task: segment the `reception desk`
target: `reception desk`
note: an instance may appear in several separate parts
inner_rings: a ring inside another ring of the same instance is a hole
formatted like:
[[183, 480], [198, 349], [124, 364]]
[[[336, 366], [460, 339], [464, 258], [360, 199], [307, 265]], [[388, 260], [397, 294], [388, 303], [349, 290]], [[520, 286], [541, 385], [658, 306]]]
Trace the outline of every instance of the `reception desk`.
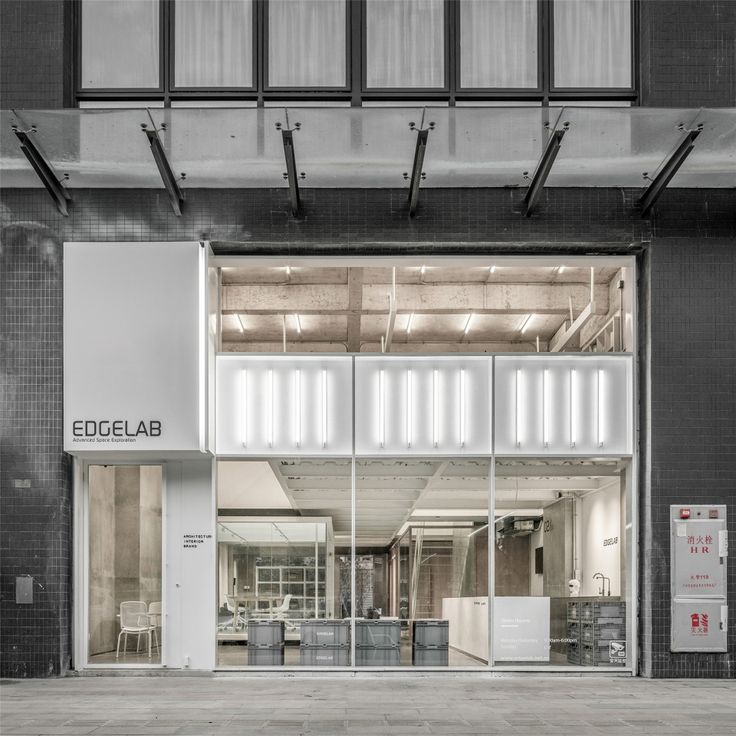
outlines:
[[487, 597], [465, 597], [461, 598], [443, 598], [442, 603], [442, 618], [449, 620], [449, 646], [484, 662], [488, 661], [488, 623], [489, 613]]

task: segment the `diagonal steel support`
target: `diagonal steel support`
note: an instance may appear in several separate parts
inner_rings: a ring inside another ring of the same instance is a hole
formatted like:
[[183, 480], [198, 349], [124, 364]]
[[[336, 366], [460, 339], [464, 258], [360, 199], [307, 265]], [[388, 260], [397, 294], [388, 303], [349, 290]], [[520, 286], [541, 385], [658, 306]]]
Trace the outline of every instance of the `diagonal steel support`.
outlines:
[[[36, 143], [29, 135], [27, 131], [20, 130], [17, 125], [13, 125], [12, 129], [20, 144], [21, 149], [47, 191], [54, 201], [59, 212], [64, 216], [68, 216], [68, 204], [71, 200], [71, 196], [68, 190], [63, 186], [62, 181], [57, 175], [49, 161]], [[36, 133], [36, 127], [31, 125], [30, 132]]]
[[541, 158], [534, 173], [524, 198], [524, 212], [525, 216], [530, 217], [538, 202], [547, 179], [561, 147], [562, 141], [569, 127], [569, 123], [565, 122], [562, 129], [555, 129], [551, 134]]
[[408, 199], [409, 213], [410, 217], [414, 216], [418, 207], [420, 183], [427, 177], [423, 171], [423, 166], [428, 140], [428, 135], [430, 130], [434, 130], [435, 126], [435, 122], [430, 122], [427, 128], [424, 128], [424, 122], [425, 110], [422, 115], [422, 120], [418, 129], [413, 122], [409, 124], [410, 130], [416, 131], [417, 135], [414, 157], [411, 175], [404, 174], [404, 177], [410, 180]]
[[[178, 216], [182, 216], [182, 208], [184, 200], [184, 195], [172, 170], [156, 128], [151, 117], [152, 129], [145, 124], [141, 124], [141, 128], [147, 137], [152, 153], [165, 189], [166, 189], [173, 211]], [[165, 131], [166, 127], [164, 123], [160, 128]], [[185, 174], [182, 174], [182, 178], [185, 178]]]
[[298, 217], [301, 213], [301, 201], [298, 180], [306, 178], [303, 172], [298, 175], [296, 164], [293, 134], [295, 130], [301, 130], [301, 123], [297, 122], [291, 127], [289, 121], [288, 110], [285, 110], [285, 125], [279, 122], [275, 124], [276, 129], [280, 131], [281, 133], [285, 159], [286, 171], [282, 176], [288, 181], [291, 212], [294, 218]]
[[[649, 186], [639, 201], [642, 211], [642, 217], [646, 216], [657, 201], [693, 149], [697, 138], [702, 131], [704, 125], [700, 124], [693, 130], [686, 131], [686, 135], [677, 148], [667, 160]], [[683, 126], [679, 126], [681, 130], [685, 130]], [[644, 176], [648, 176], [645, 171]]]

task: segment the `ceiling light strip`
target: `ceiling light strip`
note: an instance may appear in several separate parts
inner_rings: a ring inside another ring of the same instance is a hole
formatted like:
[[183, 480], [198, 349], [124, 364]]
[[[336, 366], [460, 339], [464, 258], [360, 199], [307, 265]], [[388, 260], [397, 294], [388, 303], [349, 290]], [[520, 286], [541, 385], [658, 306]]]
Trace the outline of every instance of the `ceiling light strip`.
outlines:
[[543, 374], [543, 441], [544, 447], [549, 447], [549, 432], [550, 410], [550, 378], [548, 369], [544, 369]]
[[440, 417], [439, 394], [439, 371], [435, 368], [433, 371], [433, 441], [434, 447], [438, 447], [439, 443], [439, 421]]
[[248, 439], [247, 432], [248, 410], [247, 396], [248, 388], [248, 374], [247, 369], [243, 369], [240, 374], [240, 420], [241, 440], [243, 447], [247, 447]]
[[413, 407], [412, 403], [413, 395], [413, 391], [412, 370], [408, 368], [406, 376], [406, 423], [407, 447], [411, 449], [412, 443], [412, 431]]
[[460, 447], [465, 447], [466, 436], [466, 378], [465, 369], [461, 368], [459, 372], [459, 427]]
[[378, 427], [379, 445], [382, 449], [385, 445], [385, 373], [383, 369], [380, 369], [378, 377]]
[[578, 398], [577, 394], [578, 390], [578, 383], [576, 369], [572, 368], [570, 371], [570, 447], [573, 448], [576, 446], [577, 434], [577, 414]]
[[274, 435], [274, 389], [273, 370], [269, 368], [268, 375], [268, 384], [269, 406], [268, 438], [269, 447], [273, 447]]
[[301, 447], [301, 427], [302, 423], [301, 412], [301, 370], [296, 368], [294, 376], [294, 387], [295, 431], [295, 443], [297, 448]]
[[327, 420], [328, 402], [328, 386], [327, 373], [326, 369], [322, 369], [321, 377], [322, 389], [322, 420], [321, 424], [322, 434], [322, 447], [326, 448], [327, 444], [328, 430]]

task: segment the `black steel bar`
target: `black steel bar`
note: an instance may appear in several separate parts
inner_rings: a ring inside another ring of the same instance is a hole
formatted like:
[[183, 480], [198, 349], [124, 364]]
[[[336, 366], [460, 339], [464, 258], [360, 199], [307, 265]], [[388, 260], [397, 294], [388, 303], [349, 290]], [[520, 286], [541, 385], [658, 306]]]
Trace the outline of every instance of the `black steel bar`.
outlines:
[[293, 217], [298, 217], [301, 209], [301, 204], [296, 167], [293, 137], [293, 131], [282, 129], [281, 132], [285, 158], [287, 179], [288, 179], [291, 209]]
[[167, 192], [173, 211], [177, 216], [181, 216], [184, 199], [184, 195], [177, 182], [167, 158], [157, 130], [144, 127], [142, 131], [146, 134], [156, 164], [164, 186]]
[[55, 203], [57, 208], [62, 215], [68, 216], [68, 204], [71, 200], [71, 195], [62, 184], [54, 169], [40, 149], [25, 131], [14, 129], [15, 134], [19, 141], [21, 149]]
[[422, 170], [428, 139], [429, 129], [419, 130], [418, 128], [416, 144], [410, 182], [408, 199], [409, 209], [409, 213], [412, 218], [415, 215], [418, 203], [420, 184], [422, 176]]
[[548, 141], [542, 156], [533, 176], [524, 198], [524, 212], [525, 216], [529, 217], [537, 204], [546, 181], [560, 149], [562, 141], [567, 130], [567, 125], [562, 129], [553, 131]]
[[664, 191], [671, 180], [694, 148], [694, 143], [702, 130], [702, 125], [696, 129], [688, 132], [675, 151], [669, 158], [651, 183], [639, 201], [642, 211], [642, 217], [646, 216]]

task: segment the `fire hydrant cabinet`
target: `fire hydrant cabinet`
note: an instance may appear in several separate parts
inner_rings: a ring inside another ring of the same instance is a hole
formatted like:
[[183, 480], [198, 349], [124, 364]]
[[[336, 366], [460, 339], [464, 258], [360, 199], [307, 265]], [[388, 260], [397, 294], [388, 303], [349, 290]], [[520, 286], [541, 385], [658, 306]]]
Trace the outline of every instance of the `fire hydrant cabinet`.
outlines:
[[670, 509], [671, 533], [671, 652], [726, 652], [728, 623], [727, 586], [728, 537], [725, 505], [672, 505]]

